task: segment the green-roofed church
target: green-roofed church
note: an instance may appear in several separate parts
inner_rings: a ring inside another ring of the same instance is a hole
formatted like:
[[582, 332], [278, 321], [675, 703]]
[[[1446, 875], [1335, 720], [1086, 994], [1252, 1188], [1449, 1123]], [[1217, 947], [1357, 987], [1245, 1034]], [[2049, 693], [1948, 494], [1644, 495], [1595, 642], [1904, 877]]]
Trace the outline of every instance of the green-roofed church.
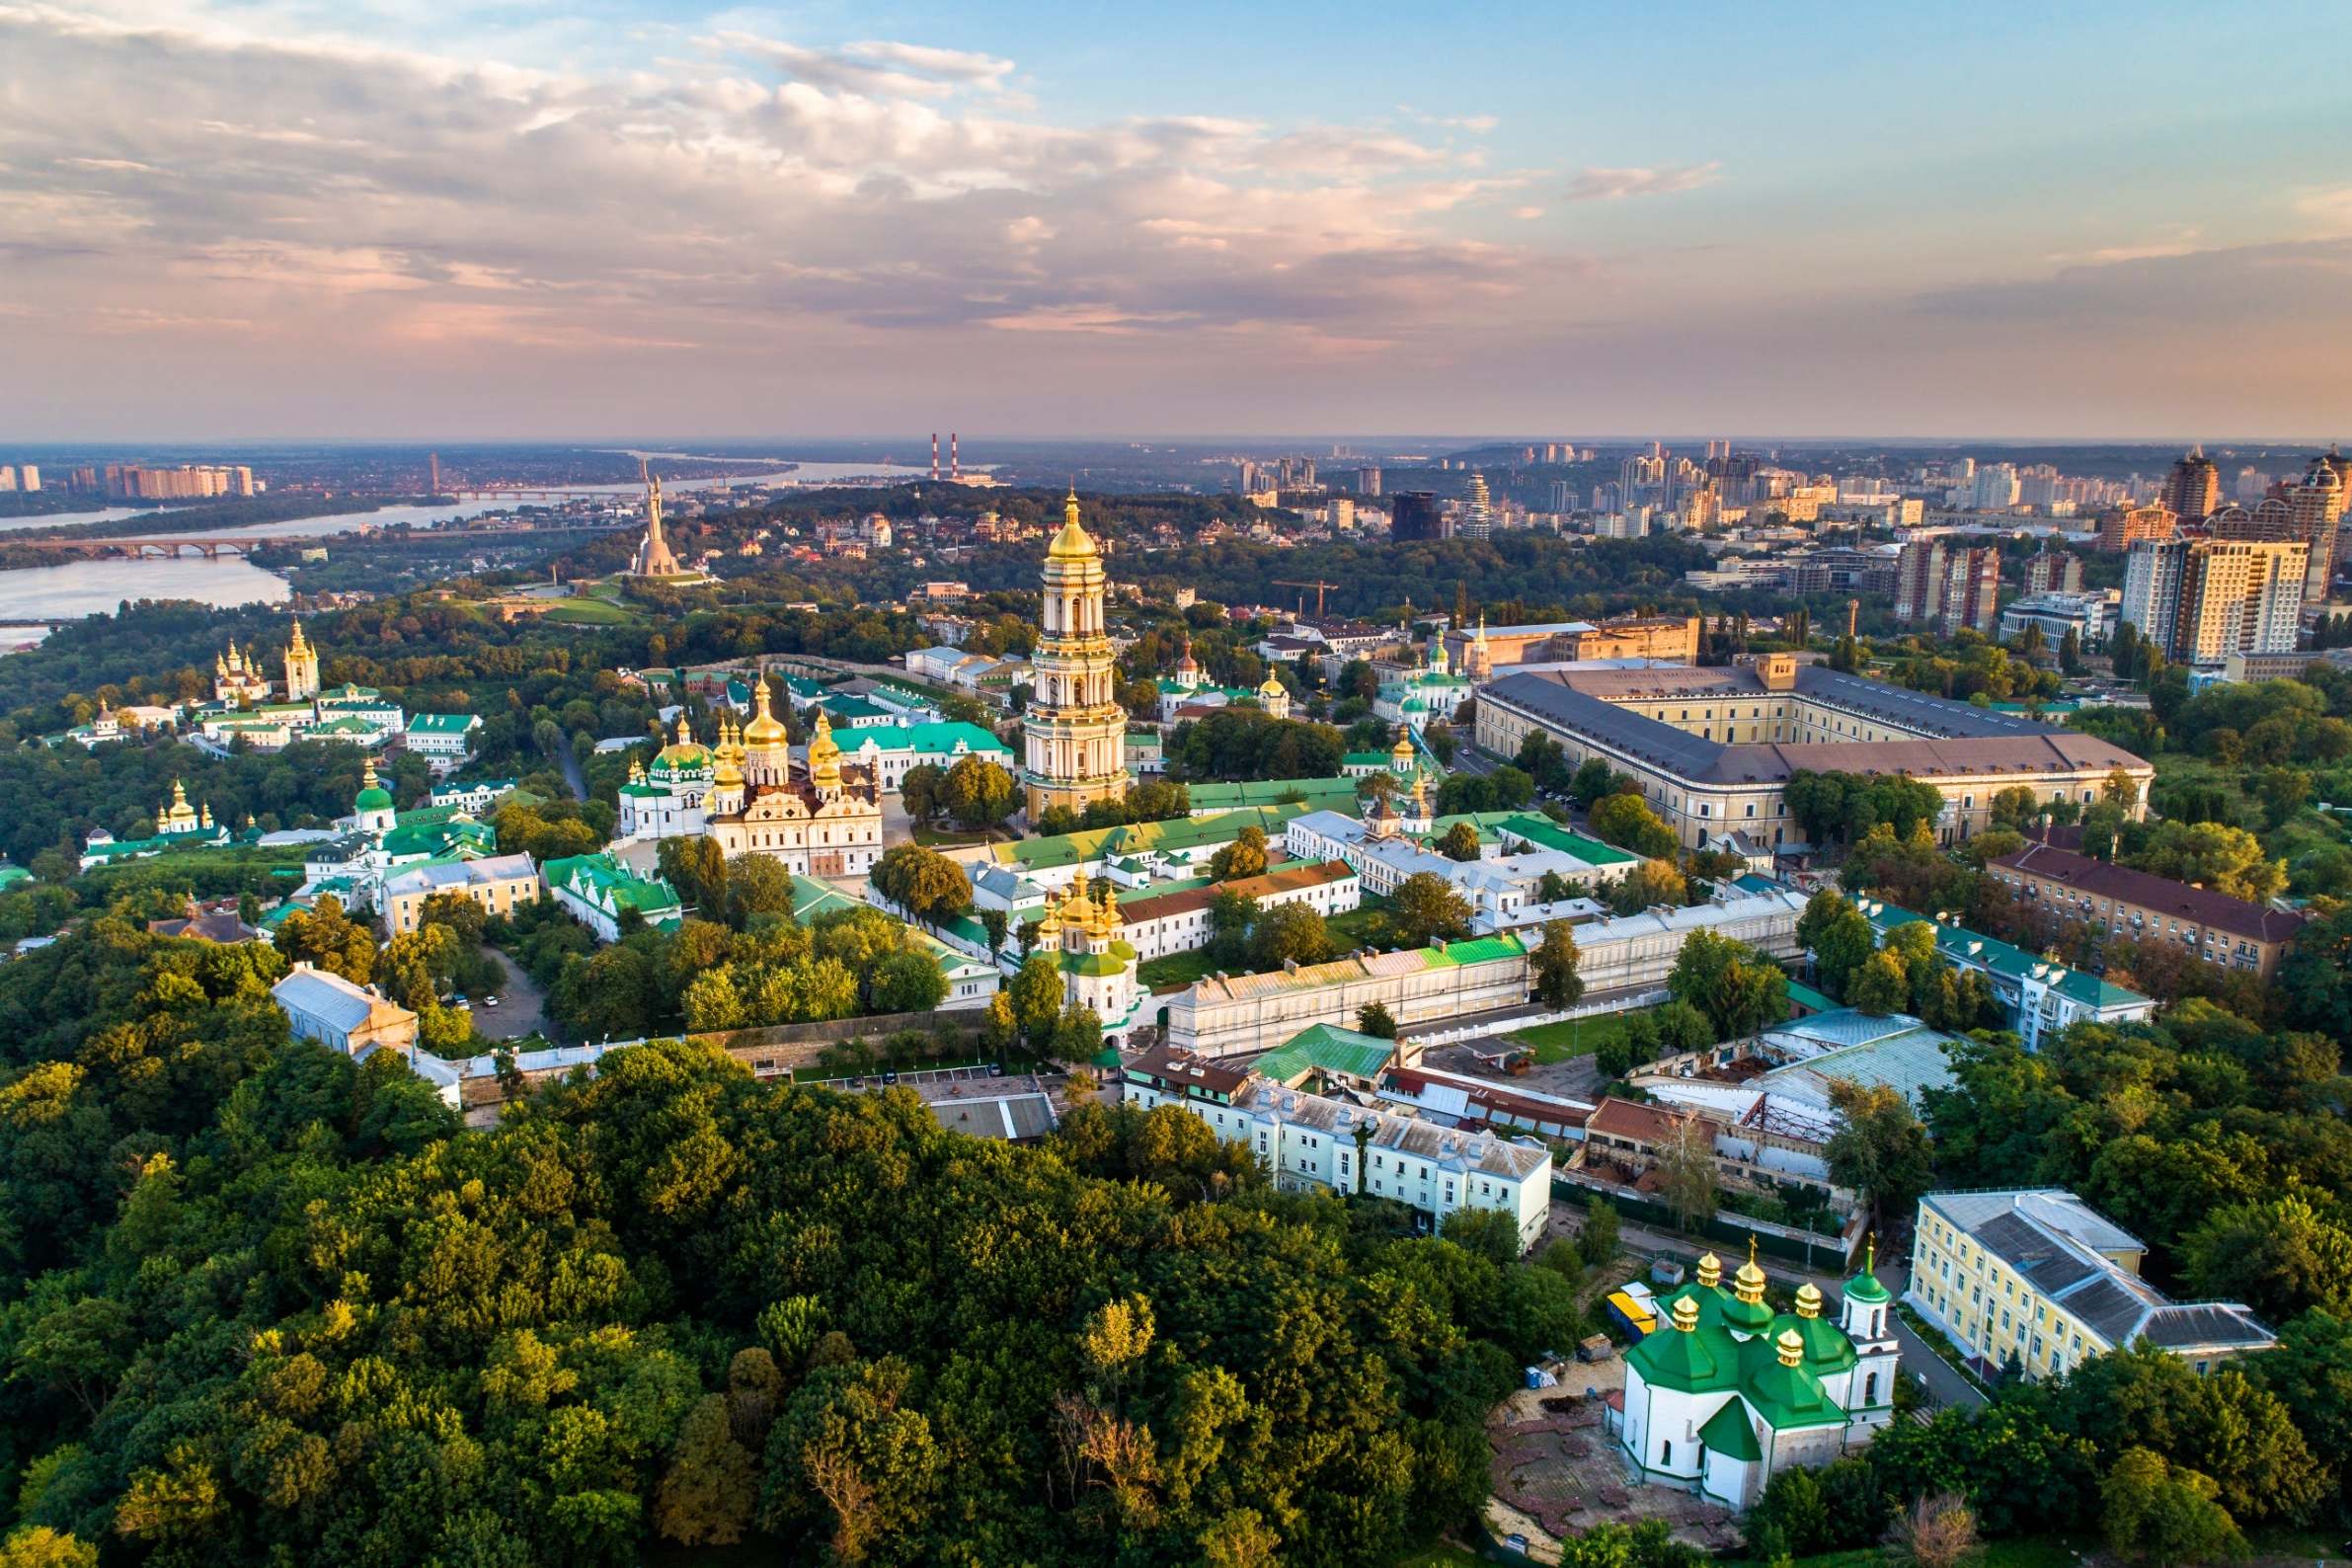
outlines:
[[1628, 1458], [1656, 1483], [1683, 1484], [1738, 1510], [1753, 1504], [1778, 1467], [1820, 1465], [1868, 1443], [1892, 1418], [1897, 1360], [1889, 1293], [1873, 1276], [1874, 1255], [1842, 1288], [1839, 1321], [1824, 1317], [1824, 1297], [1811, 1283], [1798, 1290], [1795, 1312], [1775, 1314], [1764, 1300], [1765, 1276], [1756, 1262], [1752, 1240], [1750, 1257], [1725, 1292], [1720, 1261], [1711, 1253], [1700, 1260], [1694, 1281], [1660, 1298], [1659, 1327], [1628, 1350], [1622, 1407], [1610, 1415]]

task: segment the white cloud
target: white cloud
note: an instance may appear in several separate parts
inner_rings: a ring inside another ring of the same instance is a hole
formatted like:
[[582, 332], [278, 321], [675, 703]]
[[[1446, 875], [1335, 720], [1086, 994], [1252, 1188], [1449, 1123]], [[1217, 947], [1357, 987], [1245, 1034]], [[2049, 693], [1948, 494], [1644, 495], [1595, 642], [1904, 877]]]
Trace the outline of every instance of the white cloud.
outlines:
[[1605, 200], [1683, 193], [1714, 183], [1722, 170], [1719, 160], [1699, 164], [1654, 167], [1585, 168], [1568, 187], [1565, 196], [1572, 201]]

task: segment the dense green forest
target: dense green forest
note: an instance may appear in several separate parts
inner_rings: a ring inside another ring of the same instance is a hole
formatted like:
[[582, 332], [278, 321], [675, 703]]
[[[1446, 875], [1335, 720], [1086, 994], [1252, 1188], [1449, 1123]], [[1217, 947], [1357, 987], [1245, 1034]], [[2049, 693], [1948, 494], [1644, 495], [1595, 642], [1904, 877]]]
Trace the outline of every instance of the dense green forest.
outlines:
[[1012, 1147], [945, 1133], [911, 1095], [763, 1086], [726, 1058], [671, 1044], [613, 1055], [595, 1080], [551, 1088], [489, 1133], [471, 1134], [389, 1056], [361, 1065], [289, 1037], [265, 988], [282, 962], [271, 948], [205, 948], [104, 920], [0, 972], [0, 1509], [131, 1563], [633, 1563], [649, 1540], [766, 1539], [783, 1562], [928, 1563], [1370, 1563], [1465, 1517], [1488, 1485], [1480, 1418], [1525, 1357], [1578, 1331], [1569, 1284], [1552, 1270], [1502, 1263], [1510, 1238], [1412, 1239], [1405, 1210], [1271, 1194], [1248, 1157], [1182, 1113], [1079, 1108], [1048, 1146]]

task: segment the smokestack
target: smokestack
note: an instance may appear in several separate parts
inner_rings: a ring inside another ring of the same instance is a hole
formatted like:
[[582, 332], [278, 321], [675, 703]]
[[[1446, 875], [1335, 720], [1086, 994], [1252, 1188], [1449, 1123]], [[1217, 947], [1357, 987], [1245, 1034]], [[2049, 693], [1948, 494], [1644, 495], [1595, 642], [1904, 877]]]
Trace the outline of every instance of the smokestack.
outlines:
[[931, 441], [929, 476], [934, 483], [940, 478], [939, 460], [939, 446], [937, 433], [932, 431]]
[[960, 459], [958, 453], [958, 437], [956, 432], [950, 431], [950, 482], [960, 482]]

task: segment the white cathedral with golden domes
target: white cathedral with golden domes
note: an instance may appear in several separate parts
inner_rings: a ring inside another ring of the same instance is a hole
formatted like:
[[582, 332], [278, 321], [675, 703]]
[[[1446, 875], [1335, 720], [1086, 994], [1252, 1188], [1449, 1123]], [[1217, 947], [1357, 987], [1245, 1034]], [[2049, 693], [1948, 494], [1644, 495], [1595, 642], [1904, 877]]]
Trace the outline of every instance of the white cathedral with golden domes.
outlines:
[[1032, 654], [1033, 695], [1024, 719], [1025, 763], [1022, 774], [1027, 816], [1032, 823], [1058, 805], [1081, 813], [1092, 801], [1123, 799], [1129, 784], [1125, 755], [1126, 715], [1116, 698], [1115, 653], [1105, 625], [1107, 578], [1098, 546], [1082, 527], [1074, 486], [1065, 503], [1065, 522], [1051, 542], [1043, 574], [1042, 635]]
[[882, 855], [882, 790], [869, 768], [845, 762], [822, 709], [802, 762], [794, 763], [785, 725], [772, 714], [769, 688], [763, 674], [754, 686], [755, 717], [740, 728], [723, 718], [715, 747], [696, 743], [682, 715], [673, 742], [659, 752], [650, 768], [634, 765], [620, 795], [620, 837], [703, 836], [713, 839], [728, 857], [753, 852], [779, 861], [794, 873], [820, 878], [863, 877]]

